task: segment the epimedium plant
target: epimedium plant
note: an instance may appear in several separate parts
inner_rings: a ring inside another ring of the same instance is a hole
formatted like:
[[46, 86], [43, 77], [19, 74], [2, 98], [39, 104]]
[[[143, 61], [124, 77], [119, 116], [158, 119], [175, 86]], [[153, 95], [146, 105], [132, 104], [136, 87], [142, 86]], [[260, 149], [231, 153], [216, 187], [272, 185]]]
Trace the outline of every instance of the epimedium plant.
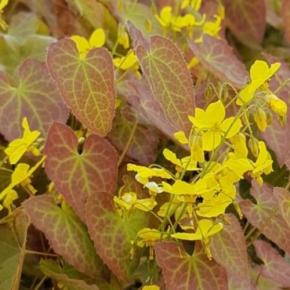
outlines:
[[290, 221], [289, 170], [290, 166], [289, 129], [290, 79], [289, 56], [289, 1], [246, 0], [242, 1], [195, 0], [169, 1], [100, 1], [94, 0], [16, 1], [0, 0], [0, 53], [0, 130], [1, 134], [0, 243], [0, 290], [24, 289], [105, 290], [132, 289], [155, 290], [161, 289], [176, 290], [258, 290], [289, 289]]

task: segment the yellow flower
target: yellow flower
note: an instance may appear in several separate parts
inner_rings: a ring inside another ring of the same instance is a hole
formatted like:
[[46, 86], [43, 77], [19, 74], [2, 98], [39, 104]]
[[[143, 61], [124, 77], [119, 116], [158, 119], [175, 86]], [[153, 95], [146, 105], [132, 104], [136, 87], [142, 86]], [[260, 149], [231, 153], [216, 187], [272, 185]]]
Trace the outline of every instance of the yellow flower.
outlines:
[[261, 60], [256, 60], [250, 69], [250, 83], [243, 88], [239, 93], [239, 96], [236, 102], [237, 105], [241, 106], [250, 102], [253, 98], [257, 90], [258, 89], [270, 79], [279, 69], [281, 64], [280, 63], [276, 63], [272, 64], [269, 66], [266, 62]]
[[193, 171], [198, 170], [197, 166], [197, 162], [194, 160], [192, 160], [191, 156], [188, 156], [180, 159], [178, 158], [177, 157], [175, 153], [168, 149], [164, 149], [163, 152], [164, 157], [173, 164], [178, 168], [176, 169], [183, 169], [189, 171]]
[[176, 180], [173, 185], [171, 185], [165, 182], [162, 182], [163, 190], [166, 192], [176, 195], [187, 195], [189, 196], [200, 195], [204, 192], [207, 191], [207, 186], [206, 182], [202, 179], [199, 179], [197, 182], [193, 183], [189, 183], [185, 181], [180, 180]]
[[240, 119], [235, 119], [234, 117], [230, 117], [225, 119], [225, 108], [222, 102], [219, 100], [218, 102], [212, 103], [208, 106], [206, 110], [198, 108], [195, 109], [195, 116], [188, 116], [194, 127], [202, 131], [202, 142], [203, 150], [208, 151], [212, 151], [220, 145], [222, 137], [229, 138], [233, 137], [239, 132], [242, 125]]
[[11, 181], [9, 185], [1, 192], [0, 193], [0, 201], [3, 200], [3, 206], [9, 210], [9, 212], [11, 211], [11, 207], [14, 200], [18, 198], [18, 196], [14, 189], [14, 187], [18, 186], [18, 185], [22, 184], [30, 189], [34, 189], [30, 184], [30, 178], [36, 170], [43, 162], [45, 158], [44, 156], [40, 161], [37, 162], [34, 166], [30, 168], [29, 164], [21, 163], [17, 164], [17, 165], [14, 171], [11, 176]]
[[76, 35], [71, 36], [71, 38], [75, 43], [78, 50], [81, 58], [85, 58], [89, 50], [95, 48], [101, 47], [105, 44], [106, 38], [106, 36], [104, 30], [101, 28], [97, 28], [91, 35], [89, 39], [90, 40], [88, 40], [82, 36]]
[[119, 57], [115, 57], [113, 60], [114, 65], [119, 69], [126, 70], [131, 69], [138, 70], [139, 66], [137, 57], [133, 51], [134, 50], [129, 50], [126, 56]]
[[114, 202], [121, 208], [126, 209], [124, 210], [129, 210], [133, 208], [136, 208], [143, 211], [148, 212], [146, 211], [151, 211], [157, 204], [155, 200], [151, 198], [142, 199], [138, 199], [136, 193], [132, 192], [123, 193], [121, 197], [114, 196]]
[[183, 131], [179, 131], [175, 133], [174, 134], [175, 139], [179, 142], [179, 143], [184, 145], [189, 143], [189, 141], [184, 132]]
[[129, 36], [125, 29], [123, 25], [119, 25], [118, 30], [118, 36], [117, 40], [118, 44], [122, 45], [124, 49], [128, 49], [130, 45]]
[[202, 0], [183, 0], [181, 4], [181, 9], [185, 9], [186, 8], [191, 7], [196, 11], [198, 11], [200, 9], [202, 2]]
[[272, 93], [267, 95], [267, 101], [272, 111], [274, 112], [280, 117], [284, 120], [286, 119], [288, 107], [287, 109], [287, 103], [282, 100]]
[[3, 21], [2, 15], [3, 13], [3, 9], [8, 5], [9, 1], [10, 0], [0, 0], [0, 27], [4, 30], [8, 29], [7, 28], [7, 25], [5, 21], [4, 19]]
[[252, 164], [254, 168], [251, 172], [251, 174], [260, 186], [261, 185], [263, 184], [263, 180], [261, 176], [263, 174], [268, 174], [272, 172], [273, 171], [272, 166], [273, 161], [270, 154], [267, 149], [265, 144], [263, 141], [259, 141], [258, 144], [259, 149], [259, 153], [256, 162]]
[[5, 150], [5, 152], [9, 159], [10, 164], [16, 164], [27, 151], [30, 151], [36, 155], [40, 155], [38, 150], [33, 144], [39, 136], [41, 132], [34, 130], [36, 131], [31, 131], [28, 123], [27, 118], [23, 118], [22, 125], [24, 131], [23, 132], [23, 136], [14, 140], [10, 142], [8, 146]]
[[260, 131], [264, 132], [268, 126], [268, 120], [266, 112], [261, 108], [257, 108], [253, 115], [254, 116], [254, 120], [258, 127]]
[[164, 6], [161, 10], [160, 12], [160, 16], [158, 15], [155, 16], [158, 21], [161, 25], [162, 26], [166, 28], [171, 26], [173, 16], [172, 13], [172, 7], [168, 6]]
[[146, 247], [152, 246], [158, 241], [161, 239], [161, 232], [155, 229], [147, 228], [142, 228], [137, 234], [137, 238], [139, 239], [137, 243], [138, 246], [141, 247], [148, 246]]
[[135, 177], [137, 181], [144, 185], [148, 183], [149, 182], [149, 178], [155, 177], [159, 177], [165, 179], [172, 179], [172, 177], [170, 173], [168, 172], [163, 168], [153, 168], [131, 164], [129, 163], [127, 166], [127, 170], [129, 171], [133, 171], [137, 172], [136, 176]]
[[160, 290], [160, 287], [156, 285], [145, 285], [147, 286], [143, 286], [142, 289], [143, 290]]
[[230, 140], [233, 146], [234, 152], [235, 158], [246, 158], [248, 155], [248, 149], [246, 143], [246, 138], [244, 134], [240, 133], [231, 138]]
[[209, 237], [214, 235], [221, 231], [223, 228], [223, 224], [219, 223], [214, 223], [212, 220], [208, 219], [201, 219], [198, 223], [196, 231], [193, 233], [176, 233], [171, 235], [172, 238], [191, 241], [199, 240], [204, 241], [207, 243], [209, 239]]

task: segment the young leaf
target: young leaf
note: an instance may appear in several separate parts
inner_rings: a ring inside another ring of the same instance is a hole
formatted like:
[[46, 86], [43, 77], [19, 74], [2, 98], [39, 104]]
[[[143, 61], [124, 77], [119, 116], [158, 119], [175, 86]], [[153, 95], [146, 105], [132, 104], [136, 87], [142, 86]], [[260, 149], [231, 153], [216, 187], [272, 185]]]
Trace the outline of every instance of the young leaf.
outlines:
[[240, 61], [236, 55], [234, 54], [233, 49], [224, 39], [220, 39], [205, 35], [203, 38], [203, 42], [199, 43], [196, 43], [192, 40], [189, 45], [195, 55], [205, 67], [208, 70], [221, 80], [228, 82], [232, 85], [239, 88], [244, 86], [247, 82], [248, 78], [248, 74], [244, 64]]
[[122, 216], [114, 210], [112, 197], [104, 193], [98, 197], [96, 196], [90, 196], [86, 208], [86, 221], [89, 233], [94, 242], [95, 248], [98, 254], [110, 269], [121, 281], [128, 281], [136, 267], [136, 255], [132, 258], [132, 247], [131, 242], [136, 239], [137, 233], [140, 229], [146, 226], [147, 222], [143, 213], [138, 211]]
[[259, 240], [254, 243], [258, 255], [265, 264], [260, 266], [260, 273], [266, 277], [276, 282], [282, 287], [290, 287], [290, 264], [281, 256], [278, 253], [271, 245], [264, 241]]
[[47, 157], [45, 164], [45, 169], [49, 177], [55, 184], [57, 191], [62, 194], [70, 205], [83, 220], [85, 215], [84, 210], [86, 201], [90, 195], [98, 195], [103, 192], [109, 195], [114, 191], [116, 185], [117, 175], [117, 165], [118, 157], [116, 151], [110, 143], [101, 137], [94, 135], [90, 135], [84, 142], [82, 152], [78, 152], [78, 139], [73, 130], [66, 126], [55, 122], [50, 129], [45, 147], [45, 153]]
[[195, 101], [193, 93], [193, 84], [189, 70], [188, 70], [182, 54], [178, 47], [170, 40], [160, 36], [155, 36], [148, 38], [150, 40], [144, 39], [140, 31], [139, 31], [131, 25], [129, 27], [129, 31], [133, 40], [133, 45], [142, 69], [145, 79], [148, 84], [153, 97], [154, 105], [163, 111], [167, 121], [177, 131], [181, 130], [186, 131], [190, 130], [190, 125], [188, 121], [188, 115], [192, 114], [195, 105]]
[[132, 113], [128, 107], [124, 107], [118, 112], [114, 121], [112, 130], [108, 137], [117, 148], [122, 152], [129, 141], [129, 138], [133, 132], [133, 134], [130, 146], [129, 147], [127, 153], [128, 156], [136, 160], [142, 164], [151, 164], [155, 160], [157, 152], [157, 148], [159, 141], [158, 133], [155, 129], [149, 126], [145, 126], [137, 124], [136, 118]]
[[237, 37], [240, 41], [252, 47], [256, 47], [260, 45], [263, 39], [264, 34], [266, 27], [266, 11], [265, 0], [223, 0], [224, 6], [225, 6], [226, 22], [229, 27], [232, 31]]
[[272, 188], [266, 185], [260, 186], [259, 187], [256, 183], [252, 183], [251, 193], [257, 201], [256, 205], [249, 200], [243, 200], [240, 204], [243, 213], [252, 225], [256, 227], [259, 231], [289, 254], [290, 254], [290, 242], [289, 244], [290, 229], [287, 224], [284, 220], [281, 214], [277, 203], [273, 195]]
[[75, 277], [71, 277], [70, 273], [66, 273], [65, 270], [60, 267], [55, 261], [51, 260], [41, 260], [40, 263], [40, 268], [43, 273], [47, 276], [55, 280], [65, 286], [70, 290], [99, 290], [99, 288], [95, 285], [90, 285], [80, 278]]
[[273, 193], [276, 200], [278, 204], [280, 211], [280, 212], [284, 219], [288, 225], [290, 229], [290, 192], [284, 188], [275, 187]]
[[[33, 130], [39, 130], [45, 137], [49, 127], [54, 121], [65, 122], [68, 116], [68, 112], [46, 68], [45, 64], [35, 60], [26, 60], [20, 67], [18, 71], [18, 75], [15, 80], [0, 72], [0, 132], [9, 140], [15, 139], [21, 135], [22, 129], [21, 124], [23, 117], [27, 117]], [[14, 119], [10, 119], [12, 115]]]
[[65, 260], [79, 271], [93, 278], [100, 276], [102, 264], [98, 257], [97, 257], [92, 243], [87, 233], [85, 226], [77, 219], [75, 215], [71, 212], [56, 205], [52, 197], [48, 195], [41, 195], [30, 198], [23, 203], [24, 209], [29, 216], [33, 225], [39, 230], [43, 232], [48, 240], [51, 246], [57, 254], [61, 255]]
[[71, 108], [73, 114], [80, 120], [83, 125], [97, 135], [104, 136], [111, 130], [112, 122], [115, 110], [115, 100], [114, 77], [112, 58], [108, 51], [104, 48], [97, 48], [89, 51], [85, 58], [81, 58], [73, 41], [69, 39], [64, 39], [51, 45], [48, 52], [48, 63], [49, 69], [57, 84], [67, 105]]
[[220, 265], [224, 267], [227, 273], [228, 281], [229, 285], [229, 289], [242, 290], [247, 289], [251, 289], [251, 285], [250, 270], [248, 260], [247, 250], [244, 235], [240, 225], [237, 219], [234, 215], [226, 215], [226, 222], [223, 231], [219, 234], [212, 237], [211, 246], [212, 253], [214, 258]]
[[24, 260], [26, 243], [27, 237], [27, 231], [29, 224], [28, 218], [22, 211], [18, 211], [15, 217], [13, 224], [10, 225], [6, 224], [0, 224], [0, 254], [1, 258], [0, 267], [0, 290], [14, 290], [19, 289], [22, 270]]
[[155, 247], [156, 258], [159, 266], [161, 267], [167, 290], [190, 290], [194, 289], [213, 290], [211, 289], [220, 290], [228, 290], [227, 281], [227, 277], [223, 268], [213, 261], [210, 261], [204, 253], [199, 249], [195, 250], [192, 256], [186, 253], [184, 249], [180, 245], [175, 242], [159, 242]]

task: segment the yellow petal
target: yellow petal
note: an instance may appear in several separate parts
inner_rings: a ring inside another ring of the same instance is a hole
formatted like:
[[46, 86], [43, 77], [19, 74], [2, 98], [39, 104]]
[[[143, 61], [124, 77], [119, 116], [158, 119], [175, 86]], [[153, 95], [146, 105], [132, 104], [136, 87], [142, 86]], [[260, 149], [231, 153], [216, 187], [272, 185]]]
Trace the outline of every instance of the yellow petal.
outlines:
[[244, 134], [240, 133], [231, 138], [231, 140], [230, 140], [233, 145], [234, 149], [234, 153], [237, 159], [238, 158], [244, 158], [248, 156], [248, 149], [246, 143], [246, 138]]
[[239, 133], [240, 130], [242, 126], [241, 120], [238, 118], [239, 119], [235, 119], [235, 117], [230, 117], [226, 119], [225, 119], [220, 126], [221, 130], [226, 134], [226, 138], [230, 138], [234, 136]]
[[147, 286], [143, 286], [142, 290], [160, 290], [160, 287], [156, 285], [145, 285]]
[[9, 1], [10, 0], [1, 0], [0, 3], [0, 10], [2, 10], [8, 5]]
[[194, 183], [190, 183], [180, 180], [174, 181], [176, 182], [172, 185], [168, 184], [169, 183], [163, 182], [162, 184], [164, 191], [170, 193], [180, 195], [196, 195], [200, 194], [204, 191], [205, 191], [207, 187], [205, 181], [204, 181], [201, 179]]
[[214, 132], [211, 131], [203, 133], [202, 138], [202, 142], [203, 150], [206, 151], [211, 151], [218, 147], [220, 145], [221, 141], [221, 133], [219, 132]]
[[188, 139], [183, 131], [179, 131], [175, 133], [174, 132], [174, 136], [177, 141], [181, 144], [187, 144], [189, 143]]
[[133, 67], [138, 64], [138, 60], [136, 56], [132, 50], [130, 50], [125, 57], [120, 57], [114, 58], [113, 62], [116, 67], [123, 70], [127, 70]]
[[124, 26], [120, 25], [119, 24], [118, 31], [118, 38], [117, 40], [118, 44], [122, 45], [125, 49], [128, 49], [130, 45], [129, 37], [127, 32], [125, 31]]
[[211, 120], [212, 124], [218, 124], [222, 122], [224, 120], [225, 116], [225, 108], [222, 102], [219, 99], [219, 101], [212, 103], [207, 107], [206, 112], [206, 116]]
[[74, 35], [70, 37], [71, 39], [72, 40], [73, 40], [76, 45], [77, 49], [80, 54], [81, 55], [87, 53], [87, 52], [89, 49], [90, 48], [89, 43], [86, 38], [83, 37], [78, 35]]
[[157, 16], [156, 17], [160, 24], [164, 27], [169, 27], [171, 25], [172, 15], [172, 7], [168, 6], [164, 6], [160, 12], [160, 16], [161, 17]]
[[97, 28], [91, 35], [89, 41], [89, 47], [92, 48], [97, 48], [101, 47], [105, 44], [106, 38], [106, 36], [104, 30], [101, 28]]

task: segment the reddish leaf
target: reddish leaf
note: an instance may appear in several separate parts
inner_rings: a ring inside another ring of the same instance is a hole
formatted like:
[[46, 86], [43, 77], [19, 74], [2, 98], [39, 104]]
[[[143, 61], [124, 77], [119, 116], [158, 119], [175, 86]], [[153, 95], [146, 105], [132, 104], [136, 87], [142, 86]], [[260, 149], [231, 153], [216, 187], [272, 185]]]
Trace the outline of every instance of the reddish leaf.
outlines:
[[283, 0], [282, 5], [282, 10], [281, 8], [282, 13], [283, 23], [284, 24], [285, 38], [289, 44], [290, 42], [290, 0]]
[[290, 192], [284, 188], [275, 187], [273, 192], [274, 194], [274, 196], [279, 206], [280, 212], [284, 219], [287, 224], [289, 224], [288, 225], [290, 229]]
[[161, 267], [167, 290], [191, 290], [195, 289], [212, 290], [212, 289], [219, 290], [228, 290], [226, 273], [223, 268], [213, 261], [210, 261], [204, 253], [202, 253], [200, 249], [196, 250], [192, 256], [187, 254], [181, 246], [175, 242], [159, 242], [155, 247], [155, 251], [158, 265]]
[[252, 269], [252, 277], [253, 285], [254, 285], [251, 290], [282, 290], [282, 288], [280, 288], [278, 284], [273, 281], [272, 280], [265, 277], [260, 273], [260, 268], [258, 267], [256, 267]]
[[256, 227], [262, 233], [271, 240], [288, 253], [290, 253], [290, 244], [289, 239], [290, 233], [290, 229], [286, 223], [281, 215], [276, 201], [273, 195], [272, 188], [266, 185], [261, 186], [261, 187], [254, 183], [252, 185], [251, 193], [256, 199], [257, 203], [255, 204], [248, 200], [244, 200], [240, 204], [242, 211], [252, 225]]
[[22, 134], [22, 129], [21, 125], [23, 117], [27, 117], [32, 129], [41, 131], [42, 135], [46, 135], [49, 127], [54, 121], [65, 122], [68, 116], [68, 112], [46, 68], [45, 64], [35, 60], [26, 60], [19, 68], [16, 79], [10, 77], [2, 73], [0, 75], [0, 131], [9, 141], [18, 137]]
[[234, 86], [239, 88], [243, 86], [247, 83], [248, 78], [248, 74], [244, 64], [240, 61], [234, 53], [232, 47], [223, 39], [219, 39], [208, 36], [205, 35], [202, 43], [196, 43], [192, 41], [190, 44], [190, 47], [195, 55], [205, 67], [208, 70], [221, 80], [228, 82]]
[[239, 39], [239, 40], [248, 45], [253, 47], [257, 46], [262, 42], [266, 26], [266, 11], [265, 0], [223, 0], [225, 8], [226, 18], [226, 22], [229, 27], [232, 31]]
[[151, 103], [150, 106], [154, 107], [154, 110], [161, 111], [164, 115], [165, 120], [175, 131], [182, 130], [187, 131], [191, 128], [187, 116], [193, 113], [195, 102], [193, 94], [193, 84], [189, 70], [188, 70], [182, 54], [178, 47], [170, 40], [160, 36], [154, 36], [149, 38], [149, 40], [143, 38], [142, 34], [135, 28], [131, 25], [129, 30], [134, 43], [134, 47], [142, 69], [144, 77], [152, 94], [151, 99], [146, 101]]
[[260, 272], [266, 277], [271, 279], [277, 283], [282, 287], [290, 287], [290, 264], [281, 256], [278, 253], [271, 245], [264, 241], [260, 240], [254, 243], [256, 250], [258, 255], [264, 263], [260, 268]]
[[23, 203], [23, 205], [33, 224], [36, 228], [44, 233], [54, 251], [65, 259], [71, 265], [81, 272], [93, 277], [99, 276], [101, 271], [101, 262], [95, 253], [93, 245], [88, 235], [85, 227], [75, 216], [70, 210], [58, 207], [51, 196], [47, 195], [41, 195], [30, 198]]
[[84, 209], [87, 198], [91, 195], [98, 195], [102, 192], [109, 194], [113, 192], [116, 186], [117, 174], [117, 163], [118, 157], [116, 151], [108, 141], [95, 135], [91, 135], [84, 141], [82, 154], [78, 152], [78, 139], [73, 130], [66, 126], [58, 123], [56, 123], [50, 128], [45, 148], [45, 153], [47, 156], [45, 167], [48, 176], [55, 184], [57, 191], [64, 195], [67, 201], [81, 218], [84, 219]]
[[232, 215], [227, 215], [225, 225], [223, 230], [220, 234], [213, 236], [211, 243], [212, 254], [214, 258], [219, 264], [223, 266], [227, 273], [228, 281], [229, 285], [229, 289], [242, 290], [247, 289], [251, 289], [251, 282], [247, 251], [244, 235], [240, 225], [236, 217]]
[[65, 39], [55, 43], [50, 46], [48, 54], [48, 65], [51, 73], [58, 85], [65, 101], [71, 109], [73, 113], [83, 124], [86, 127], [94, 133], [103, 136], [107, 134], [111, 129], [115, 108], [114, 74], [112, 60], [111, 56], [105, 48], [99, 48], [91, 50], [85, 59], [81, 59], [73, 40]]
[[112, 197], [104, 193], [98, 197], [96, 196], [90, 196], [86, 209], [86, 219], [89, 233], [95, 245], [95, 248], [98, 254], [111, 270], [119, 279], [124, 281], [128, 280], [132, 273], [136, 268], [136, 258], [132, 259], [132, 248], [131, 241], [135, 240], [137, 233], [141, 228], [145, 227], [147, 222], [143, 213], [138, 211], [122, 216], [114, 210]]
[[[127, 154], [128, 156], [143, 164], [149, 164], [153, 162], [156, 158], [157, 150], [159, 139], [158, 135], [155, 129], [149, 126], [136, 125], [137, 120], [130, 111], [128, 107], [124, 107], [118, 112], [113, 124], [113, 128], [108, 137], [117, 148], [122, 152], [126, 145], [129, 140], [129, 137], [135, 129]], [[137, 127], [134, 129], [135, 125]]]

